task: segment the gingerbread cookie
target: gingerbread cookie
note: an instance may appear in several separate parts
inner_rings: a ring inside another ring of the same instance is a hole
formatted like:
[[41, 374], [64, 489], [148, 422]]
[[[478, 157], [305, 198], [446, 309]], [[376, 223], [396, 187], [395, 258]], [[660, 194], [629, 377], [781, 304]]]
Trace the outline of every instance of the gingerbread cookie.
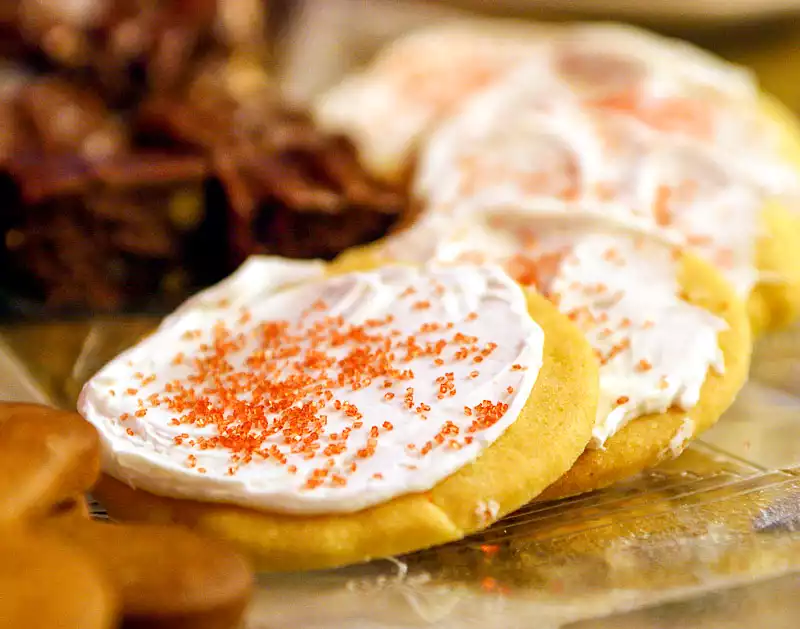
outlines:
[[270, 259], [245, 268], [230, 285], [246, 286], [259, 298], [251, 301], [236, 293], [212, 289], [213, 299], [199, 298], [200, 307], [181, 309], [150, 337], [107, 365], [84, 387], [79, 410], [101, 433], [106, 474], [95, 492], [114, 518], [181, 522], [233, 541], [266, 570], [292, 570], [330, 567], [398, 554], [450, 541], [483, 528], [536, 496], [570, 467], [591, 436], [596, 400], [596, 363], [579, 331], [540, 295], [527, 296], [500, 268], [467, 265], [451, 268], [398, 266], [373, 268], [366, 259], [357, 271], [309, 281], [268, 293], [258, 287], [269, 280], [268, 265], [284, 277], [308, 275], [307, 264]]
[[76, 414], [32, 404], [7, 404], [0, 404], [0, 497], [0, 525], [44, 515], [56, 504], [70, 499], [91, 487], [99, 472], [100, 465], [97, 433]]
[[0, 450], [3, 454], [4, 479], [0, 486], [0, 502], [2, 509], [0, 556], [0, 627], [59, 627], [81, 629], [116, 627], [121, 617], [126, 627], [142, 626], [163, 628], [230, 629], [238, 625], [251, 592], [252, 576], [243, 560], [223, 544], [175, 526], [127, 526], [91, 521], [84, 496], [67, 497], [71, 492], [89, 490], [99, 475], [100, 449], [96, 431], [77, 414], [32, 404], [0, 403]]
[[54, 538], [16, 530], [4, 531], [0, 543], [0, 624], [3, 629], [31, 628], [96, 629], [111, 629], [117, 626], [117, 604], [116, 593], [97, 567], [85, 554]]

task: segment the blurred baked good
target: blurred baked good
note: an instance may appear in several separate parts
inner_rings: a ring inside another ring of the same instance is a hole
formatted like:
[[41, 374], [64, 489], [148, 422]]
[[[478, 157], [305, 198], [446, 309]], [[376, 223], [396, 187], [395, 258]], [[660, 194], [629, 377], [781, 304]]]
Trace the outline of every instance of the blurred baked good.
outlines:
[[294, 258], [331, 258], [349, 247], [371, 241], [385, 234], [406, 210], [405, 199], [399, 188], [380, 183], [366, 172], [359, 162], [353, 144], [343, 136], [322, 132], [305, 112], [287, 107], [265, 81], [259, 81], [256, 71], [221, 60], [203, 66], [180, 94], [157, 95], [142, 106], [140, 123], [143, 128], [169, 141], [182, 142], [209, 156], [212, 170], [229, 213], [230, 242], [234, 265], [252, 254], [271, 254]]
[[126, 106], [132, 105], [151, 91], [162, 91], [178, 85], [197, 62], [213, 51], [259, 53], [263, 52], [263, 5], [257, 0], [144, 0], [133, 2], [126, 0], [88, 0], [80, 2], [56, 0], [16, 0], [17, 10], [13, 17], [15, 36], [25, 45], [25, 59], [42, 70], [63, 72], [75, 79], [90, 85], [110, 102]]
[[0, 403], [0, 592], [0, 628], [112, 629], [122, 619], [124, 627], [147, 627], [151, 629], [231, 629], [239, 625], [251, 593], [253, 578], [246, 562], [224, 544], [174, 526], [162, 525], [145, 527], [94, 522], [87, 518], [85, 500], [75, 497], [90, 489], [98, 477], [100, 448], [96, 431], [77, 414], [33, 404]]
[[253, 0], [173, 0], [169, 2], [106, 0], [67, 2], [21, 0], [0, 14], [0, 31], [13, 33], [12, 60], [0, 66], [0, 191], [8, 201], [0, 211], [0, 284], [14, 313], [163, 309], [174, 305], [194, 289], [221, 279], [253, 252], [301, 258], [331, 258], [347, 248], [383, 236], [406, 208], [402, 194], [373, 180], [361, 167], [351, 143], [341, 137], [322, 133], [305, 113], [290, 110], [281, 102], [264, 66], [263, 5]]

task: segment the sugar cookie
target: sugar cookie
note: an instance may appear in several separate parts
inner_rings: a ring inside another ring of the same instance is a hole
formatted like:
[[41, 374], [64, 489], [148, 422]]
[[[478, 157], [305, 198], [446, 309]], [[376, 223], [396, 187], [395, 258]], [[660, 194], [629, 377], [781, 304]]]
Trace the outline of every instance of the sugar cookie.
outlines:
[[[234, 309], [182, 310], [151, 337], [101, 370], [84, 388], [79, 409], [101, 432], [106, 473], [95, 492], [114, 518], [181, 522], [235, 542], [264, 570], [291, 570], [329, 567], [394, 555], [461, 538], [484, 527], [530, 500], [564, 473], [583, 450], [591, 434], [597, 394], [597, 365], [579, 331], [540, 295], [527, 296], [498, 267], [374, 267], [365, 259], [357, 272], [341, 274], [334, 264], [330, 277], [279, 291], [246, 304], [233, 293]], [[122, 416], [144, 399], [144, 413]], [[245, 284], [251, 287], [267, 279], [254, 273]], [[224, 330], [236, 323], [234, 337]]]
[[625, 230], [605, 231], [594, 225], [574, 225], [568, 221], [544, 222], [534, 229], [527, 217], [492, 215], [491, 226], [478, 222], [449, 234], [434, 221], [424, 222], [385, 242], [343, 256], [337, 261], [344, 269], [368, 256], [380, 259], [438, 260], [443, 263], [501, 263], [519, 283], [541, 291], [584, 332], [600, 363], [600, 392], [596, 422], [588, 449], [572, 469], [545, 497], [580, 493], [606, 485], [680, 454], [692, 438], [718, 420], [746, 379], [751, 348], [745, 306], [717, 271], [702, 261], [656, 240]]
[[472, 206], [519, 206], [540, 214], [592, 210], [614, 223], [623, 222], [676, 240], [722, 270], [748, 304], [756, 333], [788, 324], [800, 315], [800, 259], [794, 244], [800, 234], [800, 147], [796, 121], [759, 92], [754, 79], [745, 71], [683, 43], [619, 25], [524, 26], [514, 23], [485, 21], [425, 29], [392, 43], [364, 72], [349, 78], [318, 101], [319, 122], [352, 136], [376, 171], [395, 179], [415, 162], [414, 189], [423, 210], [461, 211]]

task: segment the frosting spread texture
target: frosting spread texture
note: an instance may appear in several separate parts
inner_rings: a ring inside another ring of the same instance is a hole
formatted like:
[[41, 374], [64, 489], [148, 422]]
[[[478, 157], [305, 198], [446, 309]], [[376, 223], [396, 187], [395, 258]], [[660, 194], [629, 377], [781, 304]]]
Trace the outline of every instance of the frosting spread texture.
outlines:
[[253, 260], [234, 277], [185, 304], [149, 337], [111, 362], [84, 386], [78, 409], [100, 431], [108, 474], [156, 494], [230, 503], [277, 512], [307, 514], [357, 511], [407, 493], [426, 491], [474, 459], [514, 422], [529, 397], [542, 363], [543, 331], [529, 316], [523, 290], [498, 267], [463, 265], [417, 269], [400, 266], [321, 279], [318, 265], [274, 260]]
[[448, 263], [499, 263], [521, 284], [542, 292], [584, 332], [600, 363], [600, 398], [590, 447], [600, 447], [631, 420], [646, 414], [665, 412], [673, 406], [687, 411], [696, 405], [709, 368], [723, 374], [724, 362], [717, 335], [727, 327], [722, 319], [686, 301], [678, 279], [680, 262], [673, 247], [628, 230], [604, 230], [591, 222], [540, 221], [533, 226], [523, 213], [495, 213], [485, 222], [479, 218], [460, 230], [444, 231], [444, 225], [428, 220], [388, 241], [382, 252], [388, 258], [423, 261], [432, 259]]

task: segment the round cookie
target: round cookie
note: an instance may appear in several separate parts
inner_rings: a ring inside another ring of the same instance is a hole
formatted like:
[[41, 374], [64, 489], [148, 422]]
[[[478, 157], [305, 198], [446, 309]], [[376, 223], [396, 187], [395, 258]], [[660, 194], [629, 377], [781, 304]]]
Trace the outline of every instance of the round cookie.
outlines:
[[725, 320], [730, 328], [718, 334], [725, 361], [725, 373], [720, 375], [709, 370], [701, 391], [699, 403], [689, 411], [673, 409], [665, 413], [647, 415], [632, 420], [606, 442], [604, 449], [587, 449], [566, 474], [539, 496], [537, 500], [557, 499], [605, 487], [680, 454], [692, 439], [715, 423], [732, 402], [747, 379], [751, 349], [751, 336], [745, 307], [735, 295], [732, 289], [716, 270], [692, 256], [683, 256], [680, 281], [689, 302], [707, 309]]
[[0, 507], [0, 524], [46, 515], [53, 506], [89, 489], [100, 472], [100, 452], [98, 438], [94, 429], [77, 414], [35, 404], [11, 403], [0, 403], [0, 493], [3, 497]]
[[[538, 55], [540, 48], [553, 38], [580, 49], [585, 46], [596, 53], [582, 60], [580, 54], [574, 58], [571, 71], [580, 79], [602, 77], [604, 68], [612, 76], [632, 76], [636, 73], [624, 63], [639, 58], [648, 59], [658, 76], [677, 76], [683, 95], [711, 93], [708, 103], [720, 96], [741, 114], [741, 124], [728, 124], [719, 139], [723, 155], [751, 155], [762, 136], [771, 140], [756, 112], [760, 106], [769, 123], [777, 129], [780, 142], [777, 156], [769, 145], [770, 156], [786, 160], [800, 172], [800, 131], [795, 117], [773, 98], [759, 93], [756, 84], [747, 72], [695, 47], [633, 27], [613, 24], [572, 24], [564, 26], [521, 24], [499, 20], [483, 20], [474, 22], [426, 28], [399, 39], [379, 53], [365, 71], [348, 78], [321, 98], [317, 107], [321, 124], [328, 124], [348, 134], [358, 143], [367, 162], [380, 173], [386, 170], [387, 155], [390, 173], [401, 170], [400, 164], [413, 163], [413, 157], [430, 137], [430, 132], [482, 90], [508, 76], [508, 69]], [[758, 221], [762, 234], [754, 244], [753, 265], [760, 275], [749, 296], [750, 319], [755, 333], [783, 327], [800, 317], [800, 255], [795, 244], [800, 238], [800, 213], [789, 206], [792, 200], [773, 197], [766, 202]], [[390, 112], [401, 121], [386, 132]], [[480, 80], [469, 80], [476, 72]]]
[[[763, 211], [763, 221], [764, 234], [759, 238], [756, 248], [757, 267], [763, 276], [762, 280], [755, 286], [748, 304], [754, 335], [770, 330], [785, 327], [800, 317], [800, 251], [796, 245], [800, 240], [800, 208], [789, 208], [784, 201], [776, 199], [767, 203]], [[763, 112], [775, 129], [780, 140], [782, 157], [800, 173], [800, 126], [795, 116], [778, 101], [767, 95], [763, 95], [761, 105]]]
[[[113, 517], [121, 519], [180, 522], [231, 541], [250, 556], [261, 570], [278, 571], [326, 568], [404, 553], [462, 538], [489, 525], [494, 520], [522, 506], [561, 476], [582, 452], [591, 435], [598, 391], [596, 359], [579, 331], [544, 298], [533, 293], [528, 298], [529, 312], [545, 333], [543, 364], [532, 392], [516, 421], [473, 462], [463, 467], [425, 493], [408, 494], [354, 513], [306, 516], [269, 513], [241, 507], [161, 497], [132, 487], [105, 475], [94, 492]], [[376, 266], [368, 255], [349, 262], [360, 271]], [[343, 273], [348, 269], [333, 263], [331, 273]]]
[[[748, 374], [752, 344], [747, 308], [730, 285], [715, 268], [693, 255], [685, 253], [681, 256], [678, 280], [688, 302], [701, 307], [724, 319], [729, 328], [719, 334], [720, 347], [724, 356], [725, 373], [719, 374], [709, 368], [702, 387], [698, 404], [687, 412], [674, 408], [664, 413], [654, 413], [633, 419], [607, 441], [602, 449], [587, 449], [565, 475], [539, 496], [536, 500], [549, 500], [584, 493], [610, 485], [679, 455], [698, 434], [713, 425], [733, 401], [746, 380]], [[344, 253], [336, 261], [337, 268], [354, 269], [366, 257], [385, 259], [381, 254], [385, 240], [357, 250]]]

